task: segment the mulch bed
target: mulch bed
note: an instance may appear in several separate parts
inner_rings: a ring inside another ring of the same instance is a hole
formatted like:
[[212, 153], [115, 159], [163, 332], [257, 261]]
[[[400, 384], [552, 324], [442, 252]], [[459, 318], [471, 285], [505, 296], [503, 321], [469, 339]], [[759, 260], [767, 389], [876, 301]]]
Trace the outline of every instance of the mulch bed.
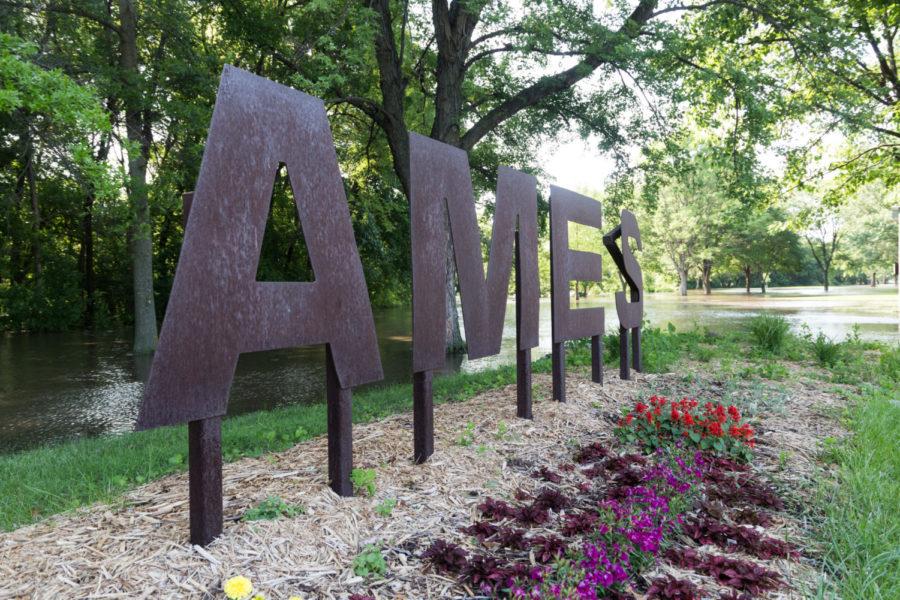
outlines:
[[[0, 598], [149, 598], [222, 597], [222, 580], [241, 573], [267, 598], [345, 598], [354, 593], [380, 598], [455, 598], [478, 597], [455, 578], [442, 575], [423, 562], [420, 555], [436, 539], [446, 539], [474, 549], [480, 544], [461, 530], [479, 519], [478, 505], [487, 497], [511, 499], [544, 486], [532, 474], [537, 468], [569, 462], [576, 447], [596, 442], [617, 448], [613, 432], [620, 411], [654, 388], [679, 385], [680, 375], [636, 375], [632, 381], [622, 381], [609, 369], [604, 387], [592, 384], [584, 373], [573, 371], [568, 378], [567, 403], [550, 402], [550, 376], [534, 376], [534, 422], [515, 418], [515, 386], [487, 392], [465, 403], [439, 405], [435, 411], [435, 456], [426, 465], [412, 465], [412, 419], [408, 413], [354, 429], [354, 465], [377, 470], [375, 497], [338, 498], [326, 485], [326, 439], [311, 440], [284, 452], [224, 465], [225, 530], [222, 536], [203, 550], [187, 541], [187, 475], [170, 476], [129, 492], [119, 504], [87, 507], [0, 536]], [[819, 575], [814, 561], [815, 549], [803, 541], [808, 525], [802, 509], [813, 493], [811, 484], [822, 472], [814, 457], [823, 437], [844, 435], [832, 414], [842, 401], [821, 384], [798, 377], [784, 384], [787, 394], [782, 411], [755, 419], [759, 443], [753, 469], [759, 478], [773, 483], [786, 502], [786, 510], [769, 511], [763, 523], [747, 525], [768, 537], [800, 543], [802, 557], [762, 559], [739, 553], [726, 553], [777, 574], [787, 585], [763, 593], [772, 598], [802, 596]], [[662, 560], [646, 575], [647, 581], [665, 576], [689, 580], [711, 598], [729, 589], [685, 560]], [[305, 507], [304, 515], [270, 521], [240, 522], [240, 515], [271, 495]], [[381, 545], [389, 570], [383, 579], [365, 580], [354, 575], [351, 562], [368, 543]], [[700, 545], [686, 537], [678, 541], [702, 554], [724, 554], [714, 543]], [[390, 517], [379, 516], [374, 509], [384, 499], [398, 500]], [[472, 445], [457, 445], [469, 422], [474, 425]], [[730, 519], [739, 517], [739, 507], [727, 507]], [[714, 395], [715, 383], [704, 387]]]

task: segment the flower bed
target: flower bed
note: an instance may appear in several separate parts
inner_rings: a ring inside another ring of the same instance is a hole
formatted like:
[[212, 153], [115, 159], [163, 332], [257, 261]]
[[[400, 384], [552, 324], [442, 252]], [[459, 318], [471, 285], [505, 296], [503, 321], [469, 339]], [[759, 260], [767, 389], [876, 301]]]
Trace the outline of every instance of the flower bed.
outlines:
[[646, 448], [655, 449], [679, 440], [686, 444], [692, 444], [703, 450], [710, 450], [746, 461], [752, 459], [752, 449], [755, 445], [754, 430], [748, 423], [742, 422], [740, 411], [733, 405], [726, 406], [708, 401], [701, 406], [696, 399], [684, 398], [679, 401], [670, 401], [665, 397], [652, 395], [648, 405], [640, 401], [635, 404], [634, 408], [626, 413], [619, 422], [617, 433], [623, 441], [640, 444]]
[[[579, 449], [574, 458], [581, 466], [577, 468], [562, 467], [565, 478], [544, 466], [533, 474], [549, 484], [533, 495], [520, 494], [515, 504], [488, 498], [478, 506], [483, 520], [463, 529], [491, 552], [467, 552], [457, 545], [437, 539], [423, 555], [441, 573], [458, 576], [483, 594], [519, 597], [596, 598], [600, 592], [613, 593], [659, 554], [664, 537], [683, 519], [684, 510], [693, 503], [704, 460], [699, 452], [689, 456], [660, 448], [650, 459], [636, 454], [613, 455], [599, 443]], [[600, 468], [612, 485], [601, 484], [595, 473]]]
[[705, 597], [702, 589], [690, 581], [667, 575], [648, 581], [644, 574], [663, 562], [704, 575], [729, 590], [721, 598], [750, 598], [784, 586], [780, 575], [748, 560], [672, 546], [679, 534], [701, 546], [713, 545], [729, 553], [739, 552], [764, 559], [799, 557], [795, 546], [760, 532], [757, 528], [772, 522], [771, 510], [782, 510], [783, 503], [769, 486], [758, 480], [747, 467], [755, 444], [753, 428], [743, 421], [737, 407], [686, 399], [675, 402], [653, 395], [647, 404], [640, 402], [620, 420], [616, 436], [650, 451], [648, 455], [614, 451], [598, 442], [581, 446], [572, 455], [572, 463], [539, 466], [531, 475], [546, 485], [531, 494], [519, 490], [514, 502], [488, 497], [478, 507], [480, 519], [460, 530], [477, 541], [472, 550], [439, 538], [421, 555], [437, 573], [459, 578], [468, 588], [490, 597], [535, 598], [632, 598], [634, 592], [643, 592], [647, 598], [687, 599]]

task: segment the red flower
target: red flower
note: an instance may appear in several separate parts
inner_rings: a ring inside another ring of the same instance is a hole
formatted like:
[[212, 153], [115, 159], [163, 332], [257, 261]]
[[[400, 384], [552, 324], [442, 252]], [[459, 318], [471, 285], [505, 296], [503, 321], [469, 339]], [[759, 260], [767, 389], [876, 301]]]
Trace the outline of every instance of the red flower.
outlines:
[[694, 426], [695, 422], [691, 414], [686, 412], [683, 415], [683, 421], [685, 425], [690, 426]]
[[740, 419], [740, 414], [738, 408], [733, 405], [732, 405], [727, 408], [729, 414], [733, 421], [739, 421]]
[[626, 425], [630, 425], [631, 424], [633, 419], [633, 415], [632, 414], [628, 414], [626, 417], [625, 421]]
[[635, 408], [638, 413], [643, 413], [648, 407], [644, 404], [642, 402], [638, 402]]
[[711, 422], [708, 428], [711, 434], [717, 437], [722, 436], [722, 430], [721, 426], [719, 422]]

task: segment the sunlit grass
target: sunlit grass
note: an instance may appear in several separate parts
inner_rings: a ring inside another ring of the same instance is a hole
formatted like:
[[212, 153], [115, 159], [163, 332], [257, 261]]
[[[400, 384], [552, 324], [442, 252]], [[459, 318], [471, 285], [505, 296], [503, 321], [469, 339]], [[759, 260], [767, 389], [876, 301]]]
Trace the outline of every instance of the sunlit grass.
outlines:
[[854, 403], [851, 413], [852, 436], [845, 444], [829, 448], [827, 457], [837, 462], [839, 469], [837, 481], [823, 485], [821, 502], [826, 520], [819, 531], [826, 548], [824, 560], [826, 570], [836, 582], [837, 594], [844, 599], [900, 599], [900, 462], [897, 443], [900, 430], [900, 405], [896, 401], [898, 389], [894, 384], [886, 387], [867, 387]]

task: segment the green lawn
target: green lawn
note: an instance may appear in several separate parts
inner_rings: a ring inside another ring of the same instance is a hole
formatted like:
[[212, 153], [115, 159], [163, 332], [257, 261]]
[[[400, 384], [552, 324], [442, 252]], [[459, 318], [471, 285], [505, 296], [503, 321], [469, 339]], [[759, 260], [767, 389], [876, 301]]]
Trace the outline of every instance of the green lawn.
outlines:
[[900, 599], [900, 446], [900, 388], [894, 386], [867, 386], [853, 398], [848, 420], [853, 434], [845, 443], [826, 451], [825, 457], [836, 462], [839, 468], [837, 481], [823, 483], [821, 503], [826, 517], [819, 533], [826, 548], [824, 567], [837, 581], [840, 596], [845, 599]]

